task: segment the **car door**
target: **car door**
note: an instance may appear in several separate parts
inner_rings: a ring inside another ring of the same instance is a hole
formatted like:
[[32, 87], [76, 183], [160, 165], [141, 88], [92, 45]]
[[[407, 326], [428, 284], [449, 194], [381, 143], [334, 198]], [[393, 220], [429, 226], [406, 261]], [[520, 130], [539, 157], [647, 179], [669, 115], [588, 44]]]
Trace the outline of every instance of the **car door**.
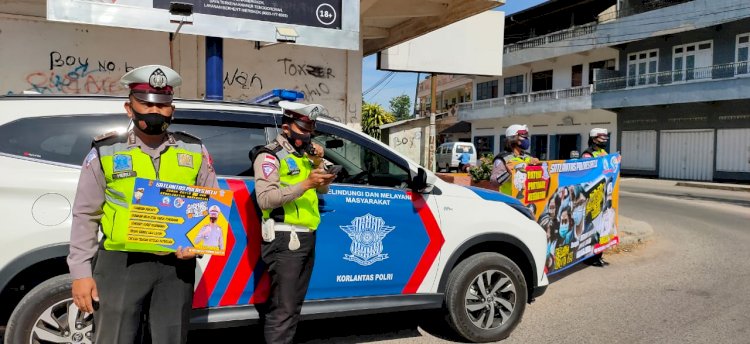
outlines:
[[200, 138], [208, 151], [219, 180], [219, 188], [234, 191], [234, 199], [228, 222], [227, 248], [224, 256], [216, 256], [206, 255], [198, 261], [193, 308], [199, 308], [242, 305], [262, 302], [267, 298], [268, 282], [266, 268], [260, 258], [260, 221], [257, 208], [252, 197], [255, 184], [252, 175], [252, 164], [248, 156], [249, 150], [258, 145], [266, 145], [272, 137], [272, 131], [267, 130], [274, 125], [273, 115], [248, 112], [214, 111], [194, 111], [182, 110], [175, 114], [175, 122], [170, 126], [170, 130], [187, 132]]
[[438, 256], [443, 240], [438, 223], [422, 195], [413, 193], [409, 188], [410, 174], [407, 162], [383, 147], [366, 139], [359, 134], [336, 126], [321, 124], [314, 141], [325, 147], [325, 158], [328, 163], [344, 166], [326, 195], [321, 195], [321, 223], [317, 231], [315, 265], [306, 299], [318, 299], [407, 294], [415, 293], [424, 280], [429, 269]]

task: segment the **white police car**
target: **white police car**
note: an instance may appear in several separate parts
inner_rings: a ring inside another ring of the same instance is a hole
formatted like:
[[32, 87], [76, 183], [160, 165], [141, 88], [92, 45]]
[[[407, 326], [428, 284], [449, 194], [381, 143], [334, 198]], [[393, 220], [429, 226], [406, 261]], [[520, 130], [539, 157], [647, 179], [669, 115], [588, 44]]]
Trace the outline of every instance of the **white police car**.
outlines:
[[[443, 308], [452, 327], [470, 342], [496, 341], [508, 336], [521, 319], [527, 303], [544, 292], [548, 283], [544, 270], [546, 235], [519, 202], [498, 193], [446, 183], [385, 145], [331, 120], [319, 119], [315, 140], [326, 148], [326, 160], [345, 167], [328, 194], [321, 196], [322, 222], [318, 231], [315, 266], [302, 317], [340, 316], [389, 311]], [[67, 256], [71, 213], [81, 163], [95, 135], [115, 129], [124, 130], [128, 123], [119, 97], [0, 96], [0, 207], [4, 215], [0, 256], [0, 325], [7, 324], [5, 344], [32, 343], [91, 342], [92, 316], [80, 313], [70, 298], [70, 281], [65, 260]], [[251, 147], [267, 143], [276, 136], [280, 115], [278, 108], [246, 104], [198, 101], [176, 101], [177, 110], [171, 130], [186, 131], [202, 138], [212, 156], [222, 187], [235, 191], [226, 256], [207, 256], [199, 260], [191, 324], [196, 328], [236, 326], [254, 322], [258, 316], [253, 305], [266, 300], [269, 280], [259, 256], [260, 228], [251, 193], [254, 186], [248, 152]]]

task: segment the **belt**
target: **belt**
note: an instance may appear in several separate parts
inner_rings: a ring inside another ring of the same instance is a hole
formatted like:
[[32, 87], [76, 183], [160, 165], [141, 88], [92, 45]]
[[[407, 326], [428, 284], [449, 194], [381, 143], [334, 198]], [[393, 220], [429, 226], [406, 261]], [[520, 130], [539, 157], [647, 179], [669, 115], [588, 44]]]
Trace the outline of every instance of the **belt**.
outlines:
[[311, 229], [304, 226], [282, 223], [275, 223], [274, 225], [274, 229], [275, 231], [279, 231], [292, 232], [292, 231], [299, 232], [311, 232], [315, 231]]

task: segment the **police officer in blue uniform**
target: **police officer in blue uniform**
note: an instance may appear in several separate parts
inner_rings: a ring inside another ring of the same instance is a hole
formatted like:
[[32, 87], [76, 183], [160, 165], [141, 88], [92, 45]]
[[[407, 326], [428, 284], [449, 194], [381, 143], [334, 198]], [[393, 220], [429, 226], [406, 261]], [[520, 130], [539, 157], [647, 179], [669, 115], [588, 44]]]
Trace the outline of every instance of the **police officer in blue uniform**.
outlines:
[[[93, 342], [126, 344], [135, 342], [143, 331], [140, 327], [144, 314], [148, 315], [151, 338], [154, 343], [186, 343], [187, 329], [192, 302], [195, 273], [195, 255], [187, 248], [179, 248], [176, 253], [162, 254], [151, 253], [146, 244], [126, 241], [129, 215], [129, 204], [143, 190], [133, 190], [136, 177], [216, 188], [218, 184], [208, 153], [199, 139], [184, 133], [166, 131], [174, 114], [173, 88], [181, 84], [181, 77], [168, 66], [150, 65], [134, 69], [123, 76], [120, 82], [130, 89], [129, 99], [124, 105], [128, 116], [133, 122], [133, 130], [122, 134], [111, 132], [95, 138], [92, 149], [84, 160], [74, 204], [69, 256], [67, 260], [73, 281], [72, 294], [75, 305], [83, 312], [93, 313], [95, 328]], [[103, 237], [99, 242], [98, 233], [101, 225]]]

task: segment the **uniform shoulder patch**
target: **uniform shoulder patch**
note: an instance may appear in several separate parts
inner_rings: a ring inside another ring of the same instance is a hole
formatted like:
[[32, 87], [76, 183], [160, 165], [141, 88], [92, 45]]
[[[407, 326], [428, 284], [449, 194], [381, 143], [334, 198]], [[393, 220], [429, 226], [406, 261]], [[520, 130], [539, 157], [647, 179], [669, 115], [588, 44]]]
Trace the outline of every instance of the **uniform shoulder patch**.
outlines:
[[175, 138], [181, 141], [188, 143], [193, 143], [200, 144], [202, 143], [201, 139], [195, 136], [182, 131], [178, 131], [172, 133]]
[[110, 131], [96, 136], [92, 139], [96, 142], [101, 141], [108, 138], [114, 137], [118, 135], [118, 132], [116, 131]]
[[96, 146], [97, 147], [105, 146], [119, 142], [125, 142], [127, 139], [127, 134], [116, 131], [111, 131], [94, 137], [92, 143], [92, 147]]

